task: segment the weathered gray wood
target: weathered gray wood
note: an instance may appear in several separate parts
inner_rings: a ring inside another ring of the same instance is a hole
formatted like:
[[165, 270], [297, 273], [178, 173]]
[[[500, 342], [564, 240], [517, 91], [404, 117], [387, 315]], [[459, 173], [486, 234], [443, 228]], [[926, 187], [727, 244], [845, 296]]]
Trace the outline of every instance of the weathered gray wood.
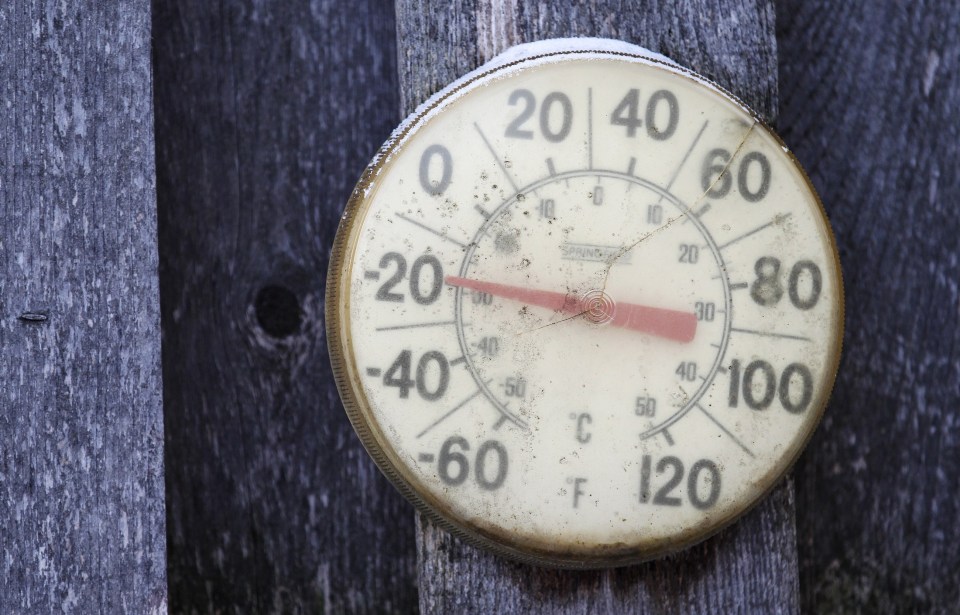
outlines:
[[694, 0], [672, 3], [649, 2], [640, 4], [631, 0], [606, 0], [550, 3], [527, 0], [400, 0], [396, 1], [401, 101], [406, 114], [439, 89], [515, 44], [550, 38], [591, 36], [620, 39], [660, 52], [728, 88], [773, 124], [777, 114], [777, 50], [774, 32], [775, 14], [772, 0]]
[[150, 4], [145, 0], [111, 3], [89, 1], [20, 0], [0, 5], [0, 393], [0, 613], [166, 613], [163, 455], [153, 138], [150, 61]]
[[794, 0], [780, 4], [779, 19], [782, 50], [783, 131], [822, 195], [836, 231], [846, 280], [847, 324], [844, 354], [831, 409], [797, 469], [799, 534], [803, 604], [808, 612], [956, 613], [960, 602], [960, 293], [960, 15], [956, 1], [860, 3]]
[[680, 554], [639, 566], [603, 571], [563, 571], [543, 569], [510, 562], [463, 543], [420, 516], [417, 541], [420, 566], [420, 604], [422, 613], [539, 613], [547, 614], [650, 613], [798, 613], [796, 544], [793, 521], [794, 506], [792, 484], [784, 484], [746, 518], [706, 542]]
[[[535, 612], [540, 613], [662, 613], [798, 612], [799, 607], [792, 481], [787, 480], [739, 523], [710, 540], [672, 558], [630, 568], [598, 572], [551, 571], [506, 562], [463, 543], [420, 518], [418, 530], [421, 611], [427, 613]], [[704, 0], [660, 6], [613, 1], [551, 4], [520, 0], [402, 0], [397, 3], [400, 83], [405, 113], [442, 86], [514, 44], [552, 37], [595, 36], [618, 38], [659, 51], [724, 85], [773, 122], [777, 115], [777, 61], [772, 2], [741, 0]]]
[[323, 301], [328, 255], [341, 210], [365, 165], [399, 119], [395, 63], [395, 28], [391, 7], [382, 2], [243, 0], [223, 3], [156, 0], [154, 26], [162, 305], [169, 512], [169, 567], [172, 610], [179, 612], [408, 612], [416, 608], [415, 555], [412, 512], [367, 458], [342, 409], [327, 361], [323, 319]]

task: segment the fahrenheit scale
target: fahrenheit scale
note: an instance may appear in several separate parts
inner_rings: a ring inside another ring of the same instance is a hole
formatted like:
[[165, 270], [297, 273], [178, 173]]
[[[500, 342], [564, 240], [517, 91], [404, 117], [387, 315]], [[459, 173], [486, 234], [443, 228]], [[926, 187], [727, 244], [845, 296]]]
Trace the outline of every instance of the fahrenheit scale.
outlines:
[[820, 202], [797, 162], [774, 134], [729, 93], [669, 61], [634, 46], [594, 38], [522, 45], [441, 91], [400, 126], [361, 178], [340, 224], [328, 276], [327, 334], [338, 387], [354, 427], [382, 471], [419, 508], [459, 536], [517, 560], [568, 567], [612, 566], [643, 560], [696, 543], [735, 519], [767, 492], [796, 459], [823, 412], [838, 365], [842, 324], [842, 286], [835, 245]]

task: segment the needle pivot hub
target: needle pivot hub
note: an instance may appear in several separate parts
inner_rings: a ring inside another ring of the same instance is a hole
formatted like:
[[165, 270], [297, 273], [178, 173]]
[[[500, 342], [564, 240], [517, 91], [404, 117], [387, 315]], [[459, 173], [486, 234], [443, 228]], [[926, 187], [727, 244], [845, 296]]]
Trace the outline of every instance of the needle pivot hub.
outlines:
[[614, 301], [604, 290], [595, 289], [587, 292], [582, 296], [580, 300], [584, 318], [590, 322], [598, 324], [605, 324], [613, 320], [615, 313], [616, 305]]

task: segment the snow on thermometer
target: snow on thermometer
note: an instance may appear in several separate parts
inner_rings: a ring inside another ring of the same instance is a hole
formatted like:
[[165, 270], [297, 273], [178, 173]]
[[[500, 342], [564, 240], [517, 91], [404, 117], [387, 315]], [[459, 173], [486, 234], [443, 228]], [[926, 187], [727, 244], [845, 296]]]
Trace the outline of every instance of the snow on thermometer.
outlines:
[[403, 124], [368, 168], [349, 202], [336, 239], [328, 278], [327, 329], [331, 358], [344, 405], [362, 441], [385, 474], [419, 508], [459, 536], [517, 560], [568, 567], [612, 566], [648, 559], [701, 541], [753, 506], [789, 470], [820, 419], [837, 370], [842, 333], [842, 284], [835, 245], [822, 206], [798, 163], [774, 134], [737, 100], [695, 74], [638, 47], [593, 38], [524, 44], [441, 91]]

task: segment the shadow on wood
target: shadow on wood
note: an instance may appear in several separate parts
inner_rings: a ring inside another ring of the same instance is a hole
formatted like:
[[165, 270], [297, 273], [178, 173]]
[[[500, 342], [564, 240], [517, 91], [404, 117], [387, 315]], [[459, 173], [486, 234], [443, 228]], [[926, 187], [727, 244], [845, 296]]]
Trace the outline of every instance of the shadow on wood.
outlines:
[[397, 121], [394, 16], [379, 3], [249, 1], [182, 3], [157, 0], [154, 15], [158, 175], [171, 609], [175, 611], [328, 612], [410, 612], [416, 605], [413, 513], [370, 462], [344, 415], [330, 371], [323, 325], [323, 297], [328, 254], [343, 205], [366, 163]]

